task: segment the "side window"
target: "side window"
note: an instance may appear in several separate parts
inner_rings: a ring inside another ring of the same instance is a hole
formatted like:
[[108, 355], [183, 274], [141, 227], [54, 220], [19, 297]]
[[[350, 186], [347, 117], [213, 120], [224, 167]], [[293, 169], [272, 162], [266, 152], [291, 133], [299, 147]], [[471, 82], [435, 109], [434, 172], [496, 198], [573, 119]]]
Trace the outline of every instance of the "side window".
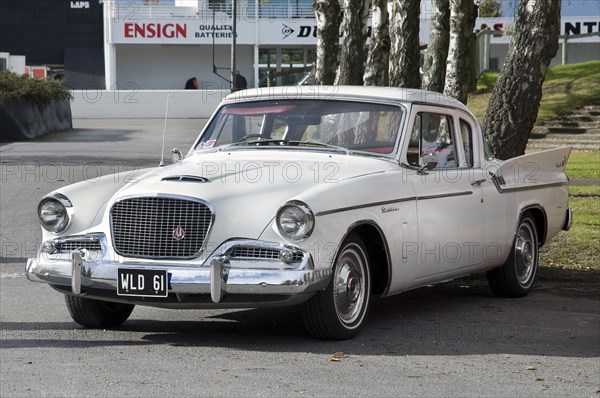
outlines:
[[455, 144], [453, 137], [452, 122], [450, 116], [436, 113], [422, 112], [417, 114], [411, 135], [407, 156], [407, 161], [413, 165], [419, 165], [419, 160], [423, 155], [431, 153], [435, 155], [438, 160], [438, 164], [436, 168], [453, 168], [457, 167]]
[[472, 131], [471, 127], [468, 123], [461, 119], [460, 122], [460, 129], [464, 150], [465, 155], [467, 164], [467, 166], [472, 167], [473, 165], [473, 150], [472, 135]]

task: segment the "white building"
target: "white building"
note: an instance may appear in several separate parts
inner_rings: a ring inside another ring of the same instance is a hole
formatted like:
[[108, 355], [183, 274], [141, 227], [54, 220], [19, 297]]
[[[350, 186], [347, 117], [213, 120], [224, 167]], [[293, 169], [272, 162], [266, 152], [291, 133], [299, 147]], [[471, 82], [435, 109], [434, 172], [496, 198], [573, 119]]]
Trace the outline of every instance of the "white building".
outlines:
[[[104, 0], [105, 72], [107, 89], [132, 90], [183, 89], [188, 78], [197, 77], [201, 89], [230, 88], [231, 50], [233, 26], [231, 0]], [[265, 77], [268, 70], [280, 71], [290, 68], [310, 67], [315, 60], [316, 24], [312, 8], [312, 0], [237, 0], [237, 28], [236, 67], [247, 79], [250, 86], [258, 85]], [[561, 34], [596, 33], [594, 37], [569, 40], [568, 61], [572, 63], [600, 59], [599, 18], [595, 17], [566, 17], [561, 20]], [[506, 55], [510, 36], [505, 35], [500, 37], [492, 37], [488, 55], [490, 68], [500, 68]], [[479, 19], [476, 26], [486, 25], [493, 30], [510, 32], [513, 18], [500, 18], [491, 20]], [[421, 18], [421, 41], [428, 42], [430, 10], [425, 9], [429, 3], [424, 2]], [[293, 84], [293, 78], [280, 77], [279, 84]], [[561, 63], [561, 49], [552, 64]]]

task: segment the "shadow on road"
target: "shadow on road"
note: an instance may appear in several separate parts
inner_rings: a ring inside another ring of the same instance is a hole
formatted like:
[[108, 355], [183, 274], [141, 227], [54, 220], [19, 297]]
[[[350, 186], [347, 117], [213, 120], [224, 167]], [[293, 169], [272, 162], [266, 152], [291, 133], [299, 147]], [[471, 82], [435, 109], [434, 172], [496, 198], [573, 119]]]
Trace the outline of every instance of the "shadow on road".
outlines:
[[313, 340], [304, 332], [299, 308], [283, 308], [230, 311], [210, 315], [215, 311], [188, 311], [183, 320], [176, 318], [181, 311], [166, 311], [159, 313], [176, 319], [141, 319], [134, 317], [118, 329], [108, 330], [84, 329], [71, 322], [22, 323], [16, 322], [2, 323], [2, 348], [35, 347], [75, 347], [141, 345], [167, 345], [175, 347], [220, 347], [244, 350], [289, 353], [301, 352], [327, 354], [343, 351], [350, 355], [398, 356], [411, 355], [478, 355], [493, 354], [538, 355], [589, 358], [600, 356], [598, 341], [600, 313], [600, 301], [566, 298], [538, 291], [523, 299], [501, 299], [491, 296], [486, 287], [452, 285], [421, 289], [374, 302], [365, 328], [359, 336], [353, 340], [338, 342]]

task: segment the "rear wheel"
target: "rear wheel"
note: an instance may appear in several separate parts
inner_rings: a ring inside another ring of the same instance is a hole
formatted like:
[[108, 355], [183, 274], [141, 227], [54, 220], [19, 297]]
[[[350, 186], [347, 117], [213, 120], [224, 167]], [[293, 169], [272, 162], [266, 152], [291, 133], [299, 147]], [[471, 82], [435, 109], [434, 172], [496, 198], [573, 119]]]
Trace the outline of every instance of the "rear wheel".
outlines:
[[538, 266], [539, 250], [539, 245], [537, 231], [535, 222], [533, 218], [530, 214], [526, 213], [520, 220], [511, 252], [506, 262], [502, 267], [487, 272], [487, 277], [490, 288], [495, 295], [502, 297], [522, 297], [528, 294], [532, 290]]
[[361, 239], [355, 235], [350, 235], [344, 242], [335, 262], [332, 281], [326, 289], [317, 293], [307, 302], [303, 306], [303, 315], [304, 323], [309, 333], [316, 338], [330, 340], [342, 340], [354, 337], [360, 332], [367, 314], [369, 305], [371, 288], [371, 278], [367, 252]]
[[65, 295], [65, 299], [68, 311], [74, 321], [82, 326], [94, 328], [103, 328], [119, 326], [126, 321], [134, 309], [134, 305], [128, 304], [116, 303], [91, 299], [80, 297]]

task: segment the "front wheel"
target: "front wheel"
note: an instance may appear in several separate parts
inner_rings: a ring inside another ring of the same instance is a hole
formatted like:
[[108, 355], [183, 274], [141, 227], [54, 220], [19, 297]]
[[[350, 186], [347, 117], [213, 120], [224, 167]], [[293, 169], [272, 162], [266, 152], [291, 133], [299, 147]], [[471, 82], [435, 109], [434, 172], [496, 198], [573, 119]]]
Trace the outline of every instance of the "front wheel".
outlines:
[[65, 301], [70, 315], [75, 322], [85, 327], [96, 328], [103, 328], [119, 326], [126, 321], [134, 309], [134, 305], [128, 304], [116, 303], [80, 297], [65, 295]]
[[519, 223], [511, 252], [505, 264], [501, 267], [488, 271], [487, 276], [489, 287], [495, 295], [502, 297], [521, 297], [525, 296], [532, 290], [538, 266], [539, 250], [539, 245], [537, 231], [535, 222], [530, 214], [525, 214], [521, 219]]
[[371, 284], [370, 268], [366, 249], [361, 239], [355, 235], [350, 235], [344, 242], [334, 264], [333, 277], [327, 289], [318, 292], [308, 301], [303, 306], [303, 315], [304, 323], [310, 335], [316, 338], [328, 340], [345, 340], [356, 336], [362, 327], [367, 314], [370, 300]]

